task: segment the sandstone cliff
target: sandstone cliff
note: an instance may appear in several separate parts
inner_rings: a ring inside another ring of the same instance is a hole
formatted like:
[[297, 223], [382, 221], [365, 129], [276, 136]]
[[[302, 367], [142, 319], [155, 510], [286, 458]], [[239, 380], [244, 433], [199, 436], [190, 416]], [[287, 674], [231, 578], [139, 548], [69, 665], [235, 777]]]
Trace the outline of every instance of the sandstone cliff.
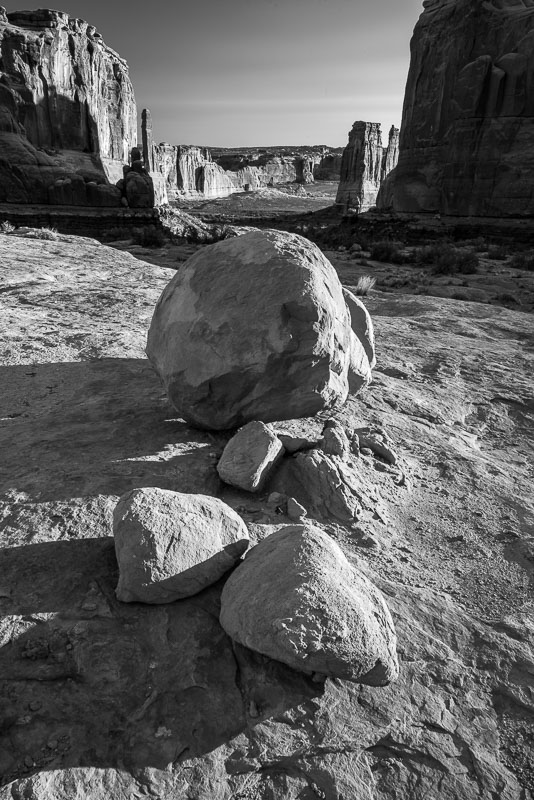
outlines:
[[439, 212], [456, 215], [520, 216], [534, 212], [534, 97], [531, 86], [534, 69], [534, 6], [530, 0], [473, 2], [469, 0], [427, 0], [411, 41], [411, 61], [405, 96], [401, 134], [399, 163], [396, 170], [393, 203], [396, 210], [410, 212]]
[[143, 158], [155, 185], [156, 203], [161, 204], [180, 196], [187, 197], [203, 196], [209, 198], [223, 197], [246, 188], [252, 190], [284, 183], [312, 183], [316, 180], [339, 180], [341, 154], [326, 147], [288, 148], [277, 147], [265, 150], [251, 148], [211, 150], [207, 148], [191, 145], [171, 145], [167, 143], [154, 144], [150, 112], [146, 108], [142, 113]]
[[136, 140], [136, 105], [126, 62], [105, 44], [95, 28], [82, 20], [69, 18], [68, 14], [44, 9], [7, 13], [2, 9], [0, 13], [0, 202], [88, 205], [121, 205], [121, 191], [113, 185], [123, 177], [123, 167]]
[[388, 144], [385, 148], [382, 144], [381, 127], [379, 123], [356, 121], [349, 133], [349, 142], [343, 153], [341, 164], [340, 179], [336, 200], [337, 204], [360, 211], [366, 211], [376, 204], [379, 190], [382, 182], [390, 171], [395, 167], [398, 156], [398, 129], [392, 126], [390, 130]]

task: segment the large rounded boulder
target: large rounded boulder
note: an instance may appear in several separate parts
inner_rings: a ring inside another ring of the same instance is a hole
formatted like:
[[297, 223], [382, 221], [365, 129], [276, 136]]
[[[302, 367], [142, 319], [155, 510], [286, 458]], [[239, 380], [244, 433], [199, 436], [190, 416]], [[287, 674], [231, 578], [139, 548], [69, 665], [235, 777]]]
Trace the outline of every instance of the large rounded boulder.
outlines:
[[255, 546], [227, 580], [222, 593], [220, 621], [227, 634], [242, 645], [305, 672], [322, 674], [376, 686], [387, 685], [398, 676], [395, 629], [388, 609], [380, 591], [358, 570], [351, 565], [338, 545], [319, 529], [311, 526], [296, 525], [286, 527], [274, 533]]
[[351, 328], [351, 318], [336, 271], [314, 244], [300, 236], [280, 231], [256, 231], [203, 248], [187, 261], [165, 289], [157, 304], [148, 335], [147, 354], [161, 378], [171, 401], [186, 421], [198, 427], [210, 429], [226, 429], [240, 426], [254, 419], [264, 422], [313, 415], [323, 410], [341, 405], [347, 398], [350, 376], [352, 393], [370, 381], [370, 366], [364, 347]]

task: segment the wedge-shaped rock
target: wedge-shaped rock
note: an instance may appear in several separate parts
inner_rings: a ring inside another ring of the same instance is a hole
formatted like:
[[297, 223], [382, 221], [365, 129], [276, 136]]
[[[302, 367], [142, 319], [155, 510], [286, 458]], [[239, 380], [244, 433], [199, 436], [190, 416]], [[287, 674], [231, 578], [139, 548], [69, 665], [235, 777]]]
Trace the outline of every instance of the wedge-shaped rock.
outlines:
[[[354, 359], [354, 335], [339, 279], [331, 264], [314, 244], [300, 236], [281, 231], [267, 230], [253, 232], [203, 248], [188, 260], [165, 289], [156, 307], [148, 336], [147, 353], [161, 378], [172, 402], [183, 417], [196, 426], [211, 429], [226, 429], [239, 426], [254, 419], [266, 422], [312, 415], [344, 403], [349, 390], [348, 373]], [[360, 388], [369, 380], [365, 377], [359, 383]], [[361, 345], [362, 357], [367, 361]]]
[[398, 677], [395, 630], [388, 608], [379, 590], [358, 570], [350, 565], [341, 549], [330, 537], [312, 526], [294, 525], [277, 531], [253, 548], [227, 581], [222, 592], [220, 622], [227, 634], [244, 646], [308, 673], [317, 672], [327, 675], [377, 686], [386, 685]]
[[374, 367], [376, 363], [374, 329], [371, 317], [363, 302], [349, 290], [343, 287], [343, 295], [349, 311], [352, 329], [356, 337], [362, 345], [368, 360], [370, 369]]
[[283, 455], [284, 448], [280, 440], [263, 422], [253, 421], [241, 428], [227, 443], [217, 467], [220, 478], [226, 483], [250, 492], [260, 491], [276, 465]]
[[116, 592], [118, 599], [124, 602], [165, 603], [193, 595], [215, 582], [238, 561], [249, 545], [248, 531], [242, 519], [228, 506], [218, 499], [204, 495], [185, 494], [151, 487], [136, 489], [122, 496], [115, 509], [113, 522], [116, 554], [119, 566], [119, 580]]

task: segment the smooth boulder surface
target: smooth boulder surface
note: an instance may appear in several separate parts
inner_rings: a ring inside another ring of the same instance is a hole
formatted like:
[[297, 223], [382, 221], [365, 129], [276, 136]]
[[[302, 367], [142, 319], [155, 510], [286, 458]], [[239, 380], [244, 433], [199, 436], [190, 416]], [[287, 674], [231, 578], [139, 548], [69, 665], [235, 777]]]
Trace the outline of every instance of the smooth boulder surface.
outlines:
[[376, 686], [385, 686], [398, 677], [395, 630], [389, 611], [380, 592], [363, 574], [352, 566], [334, 540], [317, 528], [310, 526], [289, 526], [271, 535], [253, 548], [227, 581], [221, 596], [221, 626], [235, 640], [245, 646], [299, 670], [314, 672]]
[[113, 522], [116, 554], [119, 567], [119, 581], [116, 591], [117, 598], [124, 602], [167, 603], [196, 594], [222, 577], [244, 553], [249, 545], [248, 532], [242, 519], [228, 506], [218, 499], [204, 495], [185, 494], [151, 487], [133, 490], [121, 497], [114, 511]]
[[257, 231], [204, 248], [189, 259], [165, 289], [156, 307], [148, 336], [147, 353], [163, 382], [171, 401], [186, 421], [200, 428], [228, 429], [258, 418], [265, 422], [311, 415], [344, 404], [349, 390], [349, 373], [357, 362], [355, 348], [360, 352], [360, 388], [370, 382], [369, 365], [363, 346], [354, 336], [340, 282], [331, 264], [314, 244], [300, 236], [280, 231]]
[[227, 443], [217, 467], [218, 474], [224, 482], [250, 492], [260, 491], [284, 453], [284, 448], [280, 440], [263, 422], [253, 421], [241, 428]]

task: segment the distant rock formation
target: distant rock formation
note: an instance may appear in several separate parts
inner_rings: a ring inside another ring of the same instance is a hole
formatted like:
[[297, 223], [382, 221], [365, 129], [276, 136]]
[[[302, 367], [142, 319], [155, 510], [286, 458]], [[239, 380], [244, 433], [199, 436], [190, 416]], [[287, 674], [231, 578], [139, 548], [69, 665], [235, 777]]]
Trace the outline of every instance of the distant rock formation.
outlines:
[[0, 8], [0, 202], [88, 206], [118, 206], [127, 204], [124, 182], [119, 188], [115, 184], [123, 179], [123, 167], [137, 138], [136, 104], [126, 62], [103, 42], [101, 35], [88, 23], [54, 10], [18, 11], [7, 13]]
[[293, 182], [308, 184], [318, 180], [339, 180], [341, 153], [323, 146], [290, 148], [274, 147], [267, 150], [251, 149], [213, 149], [192, 145], [173, 145], [166, 143], [155, 144], [153, 140], [151, 114], [146, 108], [142, 113], [142, 135], [143, 157], [154, 183], [156, 205], [181, 197], [191, 197], [200, 196], [208, 198], [226, 197], [234, 192], [246, 189], [255, 190], [264, 187]]
[[404, 103], [399, 159], [392, 191], [393, 208], [405, 212], [439, 212], [453, 215], [508, 216], [532, 215], [534, 208], [534, 100], [531, 87], [534, 64], [534, 6], [531, 0], [491, 0], [476, 4], [468, 0], [427, 0], [411, 41], [411, 60]]
[[340, 181], [336, 198], [336, 204], [359, 211], [366, 211], [376, 204], [380, 186], [386, 177], [396, 165], [398, 157], [398, 148], [399, 130], [393, 126], [390, 128], [388, 144], [385, 148], [382, 144], [381, 127], [379, 123], [356, 121], [349, 133], [349, 142], [343, 153], [341, 165]]

